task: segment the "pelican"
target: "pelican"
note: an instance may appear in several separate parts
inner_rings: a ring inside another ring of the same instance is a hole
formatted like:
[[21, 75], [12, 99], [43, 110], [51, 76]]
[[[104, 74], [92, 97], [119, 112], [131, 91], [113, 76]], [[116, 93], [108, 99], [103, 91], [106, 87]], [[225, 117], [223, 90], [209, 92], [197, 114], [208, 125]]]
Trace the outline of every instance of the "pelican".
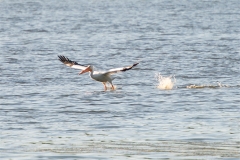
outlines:
[[115, 73], [122, 72], [132, 69], [134, 67], [140, 63], [134, 63], [133, 65], [125, 67], [119, 68], [111, 69], [107, 71], [103, 72], [94, 71], [94, 69], [92, 65], [85, 66], [78, 63], [67, 58], [67, 57], [60, 55], [58, 56], [60, 61], [67, 66], [72, 68], [79, 69], [82, 71], [78, 73], [80, 74], [78, 75], [88, 72], [90, 72], [90, 74], [89, 74], [92, 79], [100, 82], [104, 85], [104, 89], [107, 90], [106, 82], [107, 84], [107, 82], [111, 84], [111, 89], [114, 90], [114, 87], [112, 82], [114, 79], [111, 75]]

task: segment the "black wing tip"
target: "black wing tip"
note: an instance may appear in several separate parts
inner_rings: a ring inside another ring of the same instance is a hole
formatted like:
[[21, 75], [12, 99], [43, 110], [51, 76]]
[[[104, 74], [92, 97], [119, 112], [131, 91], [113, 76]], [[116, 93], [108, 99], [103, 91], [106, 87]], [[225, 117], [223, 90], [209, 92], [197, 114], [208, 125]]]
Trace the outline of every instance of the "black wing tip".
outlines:
[[59, 60], [63, 62], [64, 61], [68, 60], [68, 58], [62, 55], [58, 55]]
[[135, 63], [131, 66], [130, 67], [126, 67], [122, 70], [120, 70], [124, 72], [131, 69], [139, 64], [139, 62], [138, 62], [136, 63]]
[[138, 63], [134, 63], [132, 66], [132, 67], [136, 66], [141, 62], [136, 62]]
[[66, 58], [66, 57], [62, 55], [58, 55], [59, 59]]
[[60, 61], [65, 64], [78, 65], [80, 65], [86, 67], [86, 65], [82, 65], [76, 62], [69, 59], [65, 56], [61, 55], [58, 55]]
[[62, 55], [58, 55], [59, 59], [62, 63], [68, 63], [77, 64], [77, 62], [72, 61], [66, 57]]

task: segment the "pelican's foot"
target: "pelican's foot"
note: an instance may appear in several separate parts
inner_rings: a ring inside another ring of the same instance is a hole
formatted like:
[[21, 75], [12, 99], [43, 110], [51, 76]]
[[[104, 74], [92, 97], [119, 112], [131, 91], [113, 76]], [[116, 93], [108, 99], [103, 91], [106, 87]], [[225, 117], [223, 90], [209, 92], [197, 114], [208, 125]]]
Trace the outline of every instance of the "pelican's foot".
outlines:
[[114, 90], [117, 88], [113, 86], [115, 85], [111, 85], [111, 89]]

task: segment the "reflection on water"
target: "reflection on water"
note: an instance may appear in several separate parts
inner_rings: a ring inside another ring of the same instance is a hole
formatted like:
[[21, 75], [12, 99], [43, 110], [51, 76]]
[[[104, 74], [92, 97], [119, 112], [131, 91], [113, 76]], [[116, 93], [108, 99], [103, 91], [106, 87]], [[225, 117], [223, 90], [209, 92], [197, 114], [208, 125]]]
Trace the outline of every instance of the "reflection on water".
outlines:
[[24, 150], [30, 152], [43, 152], [66, 153], [82, 154], [85, 153], [92, 153], [93, 151], [100, 154], [104, 154], [108, 153], [113, 152], [117, 154], [127, 155], [133, 157], [140, 154], [144, 159], [144, 155], [151, 154], [154, 156], [162, 156], [166, 152], [177, 155], [179, 159], [186, 156], [193, 156], [198, 159], [202, 156], [221, 157], [231, 157], [240, 158], [240, 153], [238, 147], [240, 143], [230, 142], [196, 142], [174, 141], [168, 141], [146, 142], [135, 142], [121, 141], [122, 142], [113, 141], [109, 142], [103, 141], [99, 142], [89, 142], [84, 144], [78, 145], [74, 145], [70, 147], [56, 147], [58, 148], [51, 147], [35, 148]]

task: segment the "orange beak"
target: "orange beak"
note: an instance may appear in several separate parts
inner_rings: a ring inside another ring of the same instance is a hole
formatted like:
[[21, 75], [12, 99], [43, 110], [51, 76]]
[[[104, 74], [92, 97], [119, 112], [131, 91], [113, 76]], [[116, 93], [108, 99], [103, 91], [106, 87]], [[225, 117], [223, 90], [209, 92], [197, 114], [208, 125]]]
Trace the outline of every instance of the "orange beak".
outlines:
[[79, 75], [87, 72], [91, 71], [91, 69], [89, 65], [85, 70], [82, 70], [79, 74]]

